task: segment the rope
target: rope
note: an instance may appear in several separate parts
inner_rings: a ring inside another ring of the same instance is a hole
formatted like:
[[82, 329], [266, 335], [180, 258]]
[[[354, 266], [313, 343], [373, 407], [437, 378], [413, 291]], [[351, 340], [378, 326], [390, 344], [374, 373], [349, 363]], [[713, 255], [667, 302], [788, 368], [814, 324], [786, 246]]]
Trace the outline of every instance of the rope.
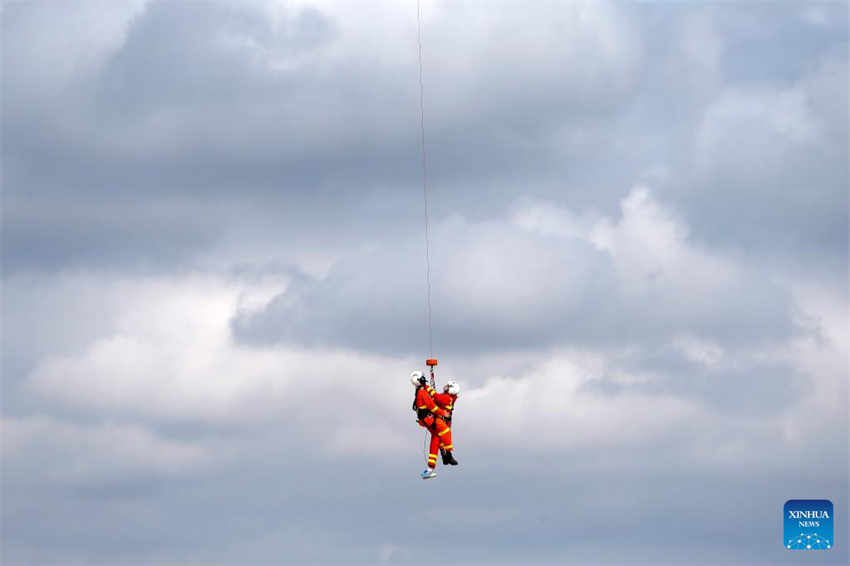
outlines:
[[[425, 235], [426, 285], [427, 319], [429, 356], [433, 358], [433, 341], [432, 318], [431, 289], [430, 227], [430, 220], [427, 175], [427, 159], [425, 137], [424, 104], [424, 93], [422, 47], [421, 0], [417, 0], [417, 30], [419, 85], [420, 136], [421, 162], [423, 197], [424, 205]], [[423, 443], [423, 454], [427, 462], [429, 433], [426, 428]], [[434, 386], [433, 368], [431, 368], [431, 385]]]
[[426, 429], [425, 433], [425, 437], [423, 443], [423, 455], [424, 459], [426, 462], [426, 468], [427, 466], [428, 459], [429, 453], [429, 433], [427, 429]]
[[429, 354], [433, 358], [432, 306], [431, 301], [431, 269], [430, 246], [430, 221], [427, 176], [427, 160], [425, 140], [424, 99], [422, 48], [421, 0], [417, 0], [418, 59], [419, 69], [419, 96], [421, 163], [423, 193], [425, 216], [425, 247], [427, 296], [427, 318]]

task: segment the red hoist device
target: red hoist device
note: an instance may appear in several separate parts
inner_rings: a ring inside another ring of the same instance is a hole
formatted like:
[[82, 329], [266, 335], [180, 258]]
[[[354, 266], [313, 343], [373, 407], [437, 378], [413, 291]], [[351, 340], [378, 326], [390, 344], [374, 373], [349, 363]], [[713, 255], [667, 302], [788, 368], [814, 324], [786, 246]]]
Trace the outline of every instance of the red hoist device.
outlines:
[[426, 360], [426, 363], [429, 367], [430, 379], [430, 383], [431, 387], [436, 389], [435, 378], [434, 367], [438, 365], [438, 360], [434, 358], [430, 358]]

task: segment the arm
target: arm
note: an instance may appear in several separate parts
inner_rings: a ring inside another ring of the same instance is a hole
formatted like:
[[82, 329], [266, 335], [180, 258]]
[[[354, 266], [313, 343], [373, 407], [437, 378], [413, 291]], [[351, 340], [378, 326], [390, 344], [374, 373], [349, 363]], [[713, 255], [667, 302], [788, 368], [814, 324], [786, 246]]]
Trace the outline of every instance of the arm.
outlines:
[[437, 405], [446, 410], [451, 410], [453, 405], [452, 398], [449, 394], [445, 393], [437, 393], [433, 396]]
[[417, 408], [422, 409], [426, 409], [435, 414], [442, 417], [447, 416], [447, 413], [437, 405], [429, 393], [422, 387], [417, 394]]

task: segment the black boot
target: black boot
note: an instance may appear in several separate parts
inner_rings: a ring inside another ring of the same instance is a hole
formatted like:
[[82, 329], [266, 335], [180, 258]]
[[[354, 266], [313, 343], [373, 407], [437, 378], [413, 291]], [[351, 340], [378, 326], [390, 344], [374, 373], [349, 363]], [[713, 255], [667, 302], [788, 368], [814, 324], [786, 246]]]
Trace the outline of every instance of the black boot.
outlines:
[[445, 450], [441, 448], [440, 451], [442, 457], [442, 461], [443, 465], [448, 465], [450, 464], [449, 455]]
[[451, 452], [452, 451], [445, 451], [443, 455], [443, 461], [445, 465], [450, 465], [454, 466], [458, 465], [458, 461], [454, 458]]

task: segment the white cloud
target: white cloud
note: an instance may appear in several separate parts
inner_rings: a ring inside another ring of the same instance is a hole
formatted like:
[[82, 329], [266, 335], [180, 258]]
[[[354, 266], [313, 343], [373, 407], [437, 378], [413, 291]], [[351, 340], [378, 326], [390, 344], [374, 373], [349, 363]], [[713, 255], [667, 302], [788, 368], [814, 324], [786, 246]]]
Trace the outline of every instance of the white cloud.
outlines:
[[[710, 295], [725, 292], [746, 277], [746, 273], [731, 260], [702, 249], [689, 240], [687, 224], [667, 206], [657, 200], [647, 186], [636, 186], [620, 202], [621, 215], [619, 219], [585, 213], [581, 215], [557, 206], [538, 203], [520, 211], [515, 217], [515, 222], [524, 229], [542, 236], [584, 241], [611, 258], [615, 276], [618, 280], [617, 289], [629, 303], [638, 304], [651, 298], [658, 303], [672, 301], [690, 303], [679, 305], [685, 310], [697, 310], [707, 308], [703, 303]], [[551, 267], [558, 264], [550, 261], [550, 278], [556, 273]]]
[[636, 187], [621, 202], [622, 218], [616, 223], [604, 220], [594, 226], [591, 237], [595, 245], [611, 254], [627, 291], [645, 292], [647, 285], [660, 286], [670, 295], [688, 295], [695, 298], [732, 283], [740, 274], [731, 262], [720, 257], [701, 250], [688, 240], [687, 226], [669, 209], [654, 199], [647, 187]]
[[540, 238], [503, 220], [471, 223], [459, 218], [448, 221], [437, 227], [442, 265], [438, 282], [439, 298], [447, 304], [442, 308], [492, 320], [492, 324], [516, 324], [526, 326], [545, 319], [555, 299], [562, 309], [580, 299], [583, 287], [587, 282], [586, 270], [587, 258], [582, 256], [582, 250], [566, 246], [561, 242]]
[[[79, 352], [68, 355], [46, 356], [36, 365], [27, 382], [29, 391], [76, 406], [105, 410], [118, 410], [153, 418], [247, 422], [270, 419], [284, 409], [298, 409], [315, 402], [332, 387], [344, 392], [358, 387], [357, 379], [367, 380], [380, 373], [387, 360], [339, 351], [322, 352], [320, 356], [311, 351], [283, 348], [251, 348], [232, 343], [229, 323], [248, 295], [266, 296], [269, 283], [261, 279], [254, 284], [205, 276], [118, 283], [127, 298], [112, 316], [116, 319], [112, 332], [93, 340]], [[377, 397], [369, 403], [373, 409], [385, 406], [385, 397]], [[108, 289], [111, 283], [100, 281]]]
[[715, 14], [706, 5], [701, 10], [685, 15], [682, 23], [677, 26], [675, 31], [677, 46], [683, 56], [675, 60], [677, 67], [673, 70], [680, 75], [690, 89], [693, 96], [699, 99], [704, 99], [711, 95], [722, 84], [723, 59], [726, 49], [724, 39], [718, 29], [715, 20]]
[[10, 97], [13, 104], [56, 101], [53, 97], [84, 76], [90, 76], [105, 60], [108, 56], [122, 45], [134, 18], [144, 11], [147, 0], [108, 1], [97, 0], [73, 6], [62, 3], [30, 2], [25, 4], [11, 3], [4, 5], [2, 14], [4, 26], [4, 96]]
[[[531, 451], [546, 451], [582, 448], [603, 449], [650, 443], [701, 415], [702, 411], [696, 404], [672, 397], [634, 393], [620, 396], [607, 396], [581, 387], [604, 374], [608, 369], [604, 359], [589, 360], [586, 353], [565, 351], [548, 354], [527, 374], [511, 378], [505, 377], [492, 377], [482, 386], [463, 393], [457, 404], [464, 428], [474, 431], [471, 441], [488, 445], [517, 445]], [[584, 358], [594, 369], [577, 365], [575, 360]]]
[[[785, 259], [800, 252], [773, 238], [823, 224], [832, 230], [807, 239], [819, 248], [845, 236], [847, 219], [833, 212], [846, 202], [846, 53], [837, 19], [814, 13], [796, 29], [800, 8], [669, 7], [600, 2], [540, 3], [424, 2], [426, 118], [434, 175], [435, 331], [440, 380], [452, 375], [464, 386], [454, 425], [460, 467], [425, 487], [452, 491], [451, 504], [422, 512], [429, 491], [412, 491], [424, 432], [413, 421], [408, 373], [424, 356], [403, 354], [425, 344], [421, 228], [416, 190], [417, 107], [415, 2], [299, 2], [94, 4], [68, 10], [51, 4], [15, 3], [3, 7], [8, 122], [10, 193], [13, 269], [3, 275], [4, 368], [3, 479], [12, 483], [3, 519], [18, 547], [11, 561], [73, 560], [86, 562], [300, 560], [405, 560], [427, 555], [407, 538], [410, 524], [436, 529], [447, 514], [459, 525], [447, 544], [458, 562], [507, 549], [540, 551], [518, 560], [558, 562], [549, 520], [566, 504], [593, 522], [601, 502], [613, 532], [652, 541], [649, 517], [657, 506], [688, 512], [717, 492], [768, 514], [790, 485], [806, 485], [840, 502], [846, 495], [848, 304], [846, 291], [795, 267], [768, 270], [747, 237], [767, 226], [765, 242]], [[528, 512], [553, 513], [499, 547], [487, 536]], [[731, 534], [698, 520], [682, 526], [685, 539]], [[266, 314], [254, 344], [238, 331], [255, 313]], [[612, 562], [624, 562], [650, 547], [605, 549]], [[140, 256], [160, 256], [186, 250], [146, 270]], [[797, 254], [819, 267], [837, 255]], [[719, 496], [703, 507], [709, 516], [726, 500]], [[511, 484], [515, 499], [491, 496]], [[141, 492], [119, 489], [138, 480]]]
[[802, 280], [793, 284], [795, 302], [798, 311], [799, 323], [810, 332], [795, 339], [770, 354], [780, 359], [787, 359], [809, 378], [811, 386], [802, 400], [801, 412], [812, 411], [816, 421], [827, 427], [831, 417], [842, 416], [847, 419], [848, 381], [850, 377], [850, 307], [846, 290], [842, 291], [811, 281]]
[[809, 1], [801, 11], [800, 16], [803, 21], [813, 26], [822, 27], [827, 27], [831, 24], [826, 8], [823, 4], [819, 4]]
[[[237, 426], [290, 422], [309, 428], [312, 443], [328, 457], [403, 450], [419, 432], [408, 413], [410, 389], [405, 376], [418, 360], [360, 354], [331, 348], [247, 347], [232, 342], [229, 324], [245, 295], [255, 291], [247, 281], [191, 276], [185, 278], [117, 283], [129, 300], [113, 304], [114, 329], [74, 354], [44, 357], [29, 376], [26, 390], [54, 403], [91, 410], [108, 418], [140, 418], [145, 422], [189, 422]], [[557, 348], [550, 351], [531, 353], [504, 365], [523, 369], [514, 374], [464, 375], [457, 371], [476, 366], [474, 361], [450, 360], [440, 368], [443, 378], [453, 372], [465, 387], [459, 406], [467, 443], [488, 445], [496, 440], [528, 450], [559, 450], [641, 443], [666, 436], [669, 430], [713, 421], [713, 415], [696, 401], [628, 388], [659, 378], [621, 364], [639, 352]], [[803, 368], [818, 387], [808, 402], [837, 409], [841, 404], [834, 395], [841, 381], [836, 379], [843, 343], [834, 302], [819, 304], [823, 294], [804, 293], [800, 299], [805, 306], [813, 301], [829, 341], [822, 344], [803, 338], [790, 349], [782, 345], [730, 359], [722, 346], [692, 335], [680, 334], [673, 342], [686, 358], [710, 366], [751, 363], [760, 356], [773, 356]], [[607, 395], [589, 386], [605, 375], [628, 389], [618, 395]], [[670, 227], [651, 232], [655, 237], [677, 235]], [[634, 229], [611, 223], [611, 230], [632, 234]], [[18, 434], [17, 446], [35, 436]], [[256, 292], [263, 296], [266, 282], [260, 280]], [[492, 419], [493, 408], [498, 407], [499, 419]], [[84, 436], [87, 429], [77, 428], [75, 433]]]
[[705, 170], [731, 167], [735, 170], [751, 168], [782, 170], [782, 162], [788, 152], [809, 148], [821, 138], [821, 128], [806, 91], [798, 86], [781, 89], [766, 87], [729, 87], [707, 107], [695, 138], [697, 165]]
[[688, 335], [682, 335], [677, 337], [673, 340], [673, 344], [677, 348], [684, 354], [687, 359], [709, 366], [716, 366], [723, 361], [725, 353], [723, 347], [717, 344]]
[[207, 447], [189, 442], [172, 440], [158, 436], [141, 426], [112, 424], [82, 425], [48, 416], [4, 418], [2, 422], [2, 454], [4, 473], [9, 473], [16, 482], [34, 482], [40, 479], [62, 484], [96, 484], [113, 480], [126, 480], [143, 475], [187, 476], [196, 472], [212, 460], [212, 454]]

